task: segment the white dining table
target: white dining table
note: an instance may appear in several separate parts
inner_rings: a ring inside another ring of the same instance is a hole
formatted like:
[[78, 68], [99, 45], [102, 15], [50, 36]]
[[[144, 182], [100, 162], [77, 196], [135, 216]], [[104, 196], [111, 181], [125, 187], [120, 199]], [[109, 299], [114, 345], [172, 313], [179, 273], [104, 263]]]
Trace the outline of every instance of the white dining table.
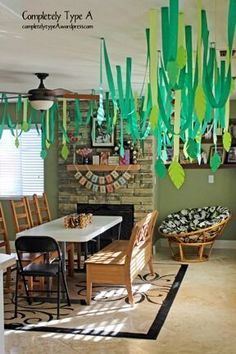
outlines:
[[75, 242], [82, 243], [87, 242], [95, 238], [100, 235], [106, 231], [119, 224], [121, 225], [122, 220], [122, 216], [108, 216], [106, 215], [102, 216], [94, 215], [92, 218], [92, 222], [86, 227], [82, 229], [78, 228], [65, 228], [64, 223], [64, 217], [59, 218], [51, 221], [17, 233], [15, 237], [24, 236], [50, 236], [52, 237], [61, 244], [62, 253], [64, 268], [65, 266], [66, 242]]

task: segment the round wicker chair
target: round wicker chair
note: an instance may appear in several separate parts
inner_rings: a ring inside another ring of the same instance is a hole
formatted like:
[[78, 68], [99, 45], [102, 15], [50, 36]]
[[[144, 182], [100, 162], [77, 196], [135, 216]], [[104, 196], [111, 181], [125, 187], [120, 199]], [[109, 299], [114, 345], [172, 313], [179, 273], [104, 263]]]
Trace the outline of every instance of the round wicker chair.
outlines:
[[[219, 206], [211, 206], [211, 207], [184, 209], [177, 212], [170, 214], [164, 219], [159, 228], [160, 234], [168, 239], [169, 245], [173, 258], [178, 261], [185, 262], [200, 262], [208, 260], [210, 256], [215, 239], [220, 236], [231, 217], [231, 213], [227, 208]], [[186, 256], [187, 247], [190, 251], [190, 247], [198, 251]], [[177, 252], [175, 251], [177, 246]]]

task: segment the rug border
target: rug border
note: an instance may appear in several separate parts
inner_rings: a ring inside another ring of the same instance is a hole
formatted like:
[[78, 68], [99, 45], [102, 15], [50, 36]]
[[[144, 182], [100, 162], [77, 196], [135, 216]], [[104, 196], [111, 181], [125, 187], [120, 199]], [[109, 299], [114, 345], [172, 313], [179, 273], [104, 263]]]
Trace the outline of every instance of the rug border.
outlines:
[[147, 333], [117, 332], [111, 332], [107, 333], [103, 330], [99, 333], [98, 331], [94, 330], [89, 331], [84, 329], [73, 328], [51, 327], [44, 327], [46, 326], [38, 327], [34, 327], [30, 325], [25, 326], [21, 326], [12, 324], [7, 324], [4, 326], [5, 330], [17, 330], [33, 332], [61, 333], [66, 334], [98, 336], [106, 337], [121, 338], [156, 340], [166, 319], [183, 280], [189, 264], [181, 264], [178, 272], [172, 285], [170, 290], [167, 295], [163, 303], [154, 320]]

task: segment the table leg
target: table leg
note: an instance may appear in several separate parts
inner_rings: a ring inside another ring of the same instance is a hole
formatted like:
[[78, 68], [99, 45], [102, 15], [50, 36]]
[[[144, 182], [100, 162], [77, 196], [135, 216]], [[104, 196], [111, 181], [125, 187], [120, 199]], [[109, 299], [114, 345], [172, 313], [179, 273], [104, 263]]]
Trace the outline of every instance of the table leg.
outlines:
[[0, 288], [1, 286], [0, 293], [0, 353], [5, 353], [4, 344], [4, 306], [3, 289], [3, 270], [0, 270]]
[[63, 269], [66, 275], [66, 242], [60, 242], [60, 245], [62, 253], [62, 263]]
[[119, 226], [118, 231], [118, 238], [116, 239], [120, 240], [121, 228], [121, 223], [119, 223], [119, 224], [118, 228]]

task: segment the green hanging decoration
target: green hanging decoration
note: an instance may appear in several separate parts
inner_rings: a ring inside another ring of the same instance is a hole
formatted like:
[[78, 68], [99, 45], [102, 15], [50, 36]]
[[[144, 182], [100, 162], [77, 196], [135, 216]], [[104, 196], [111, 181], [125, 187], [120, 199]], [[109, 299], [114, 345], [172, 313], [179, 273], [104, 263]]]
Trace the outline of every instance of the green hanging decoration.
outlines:
[[19, 146], [19, 139], [17, 135], [15, 139], [15, 145], [17, 149]]
[[168, 173], [170, 178], [172, 182], [178, 190], [183, 185], [185, 178], [185, 172], [183, 168], [179, 162], [175, 160], [173, 160], [168, 169]]
[[105, 119], [105, 116], [103, 102], [103, 88], [102, 71], [102, 53], [103, 43], [103, 39], [101, 39], [100, 42], [100, 78], [99, 95], [99, 105], [97, 113], [97, 118], [96, 116], [97, 122], [98, 123], [100, 127], [102, 123]]
[[221, 158], [218, 152], [216, 151], [213, 155], [210, 160], [210, 167], [213, 172], [216, 172], [219, 167], [220, 167], [221, 163]]
[[167, 169], [164, 163], [161, 158], [160, 158], [156, 160], [155, 165], [155, 170], [156, 174], [161, 178], [159, 179], [164, 179], [166, 177], [167, 173]]
[[68, 158], [69, 152], [68, 146], [65, 144], [63, 144], [61, 151], [61, 155], [64, 160], [66, 160]]
[[26, 132], [30, 129], [30, 126], [27, 120], [28, 112], [28, 98], [24, 98], [23, 101], [23, 114], [22, 129], [25, 133]]
[[74, 128], [75, 132], [75, 136], [78, 137], [80, 129], [80, 127], [82, 123], [82, 119], [80, 109], [80, 101], [81, 100], [77, 99], [75, 101], [75, 119], [74, 123], [75, 129]]
[[196, 90], [195, 99], [195, 111], [198, 119], [201, 124], [205, 116], [206, 108], [206, 99], [205, 95], [204, 90], [201, 84], [199, 84]]
[[188, 155], [191, 159], [196, 159], [198, 154], [198, 143], [194, 140], [190, 138], [187, 142], [186, 147], [186, 151]]
[[232, 137], [230, 133], [226, 131], [223, 135], [223, 146], [226, 151], [229, 152], [232, 142]]

